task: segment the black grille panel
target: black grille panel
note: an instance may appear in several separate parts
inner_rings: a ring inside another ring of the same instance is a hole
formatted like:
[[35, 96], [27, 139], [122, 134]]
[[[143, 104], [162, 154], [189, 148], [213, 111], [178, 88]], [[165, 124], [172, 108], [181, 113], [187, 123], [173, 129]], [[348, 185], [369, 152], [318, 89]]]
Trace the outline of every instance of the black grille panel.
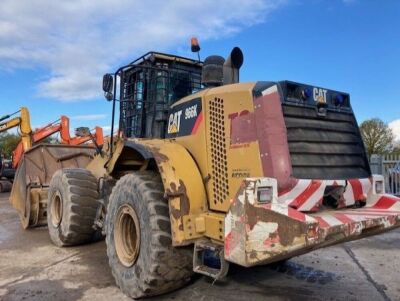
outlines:
[[283, 112], [287, 129], [287, 135], [293, 170], [293, 176], [297, 178], [308, 179], [341, 179], [364, 178], [369, 177], [371, 174], [368, 162], [362, 141], [355, 118], [351, 112], [344, 112], [329, 110], [326, 116], [322, 117], [317, 115], [315, 108], [283, 103]]

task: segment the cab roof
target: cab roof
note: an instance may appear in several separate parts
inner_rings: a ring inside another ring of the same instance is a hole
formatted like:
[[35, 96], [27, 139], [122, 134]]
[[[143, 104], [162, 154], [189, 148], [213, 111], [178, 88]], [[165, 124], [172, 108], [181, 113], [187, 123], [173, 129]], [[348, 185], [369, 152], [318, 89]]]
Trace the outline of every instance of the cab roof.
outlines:
[[142, 64], [146, 62], [151, 62], [157, 60], [164, 60], [174, 62], [178, 62], [191, 65], [198, 66], [202, 66], [203, 62], [196, 60], [184, 57], [159, 52], [151, 51], [131, 62], [130, 64]]

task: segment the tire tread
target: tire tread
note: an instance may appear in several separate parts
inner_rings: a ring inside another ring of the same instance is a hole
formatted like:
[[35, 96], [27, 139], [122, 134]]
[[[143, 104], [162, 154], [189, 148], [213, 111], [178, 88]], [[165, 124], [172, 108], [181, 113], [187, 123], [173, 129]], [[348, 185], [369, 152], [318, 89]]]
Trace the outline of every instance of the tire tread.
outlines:
[[[176, 248], [172, 247], [172, 241], [169, 212], [167, 201], [164, 197], [164, 189], [159, 175], [154, 172], [147, 171], [145, 172], [136, 173], [126, 175], [119, 180], [113, 190], [109, 202], [106, 219], [106, 237], [107, 251], [112, 272], [117, 284], [123, 292], [131, 297], [136, 298], [147, 297], [157, 295], [171, 291], [180, 287], [189, 281], [193, 273], [192, 266], [192, 250], [185, 248]], [[151, 235], [147, 244], [146, 253], [148, 264], [142, 266], [139, 258], [134, 267], [141, 273], [135, 273], [135, 279], [125, 279], [121, 271], [124, 267], [120, 265], [113, 246], [113, 239], [111, 239], [112, 216], [109, 213], [114, 212], [113, 207], [121, 196], [133, 195], [132, 191], [136, 191], [136, 196], [141, 196], [139, 201], [143, 202], [148, 213], [149, 217], [149, 223], [145, 226], [149, 228]]]
[[48, 212], [48, 220], [50, 237], [55, 244], [59, 246], [70, 246], [82, 244], [90, 242], [94, 234], [93, 224], [97, 213], [99, 194], [97, 188], [97, 180], [87, 169], [73, 168], [66, 168], [56, 172], [51, 180], [49, 189], [48, 208], [50, 208], [50, 202], [53, 194], [57, 191], [64, 189], [63, 200], [63, 213], [62, 222], [64, 227], [54, 229], [51, 224], [51, 211]]

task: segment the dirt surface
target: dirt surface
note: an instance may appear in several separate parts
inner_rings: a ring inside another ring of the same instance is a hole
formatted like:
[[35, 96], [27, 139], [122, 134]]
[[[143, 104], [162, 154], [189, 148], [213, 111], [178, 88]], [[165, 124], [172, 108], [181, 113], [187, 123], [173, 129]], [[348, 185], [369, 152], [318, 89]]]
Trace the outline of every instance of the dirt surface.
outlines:
[[[400, 300], [400, 229], [386, 234], [320, 250], [294, 258], [282, 265], [265, 266], [248, 269], [232, 266], [226, 282], [215, 284], [205, 277], [197, 276], [187, 287], [164, 296], [146, 300], [294, 300]], [[42, 300], [46, 301], [63, 300], [132, 300], [122, 294], [115, 285], [108, 264], [104, 241], [78, 247], [60, 249], [51, 244], [46, 228], [38, 228], [26, 231], [21, 228], [17, 214], [11, 207], [8, 201], [8, 194], [0, 194], [0, 300]]]

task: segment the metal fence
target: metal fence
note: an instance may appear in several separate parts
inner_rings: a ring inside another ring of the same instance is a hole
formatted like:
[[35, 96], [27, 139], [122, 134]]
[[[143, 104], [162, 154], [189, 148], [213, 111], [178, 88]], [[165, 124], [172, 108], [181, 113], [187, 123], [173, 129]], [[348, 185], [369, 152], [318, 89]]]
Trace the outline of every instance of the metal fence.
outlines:
[[400, 195], [400, 155], [396, 154], [390, 154], [386, 155], [371, 155], [370, 162], [371, 170], [373, 174], [380, 174], [384, 176], [386, 192], [391, 194]]

